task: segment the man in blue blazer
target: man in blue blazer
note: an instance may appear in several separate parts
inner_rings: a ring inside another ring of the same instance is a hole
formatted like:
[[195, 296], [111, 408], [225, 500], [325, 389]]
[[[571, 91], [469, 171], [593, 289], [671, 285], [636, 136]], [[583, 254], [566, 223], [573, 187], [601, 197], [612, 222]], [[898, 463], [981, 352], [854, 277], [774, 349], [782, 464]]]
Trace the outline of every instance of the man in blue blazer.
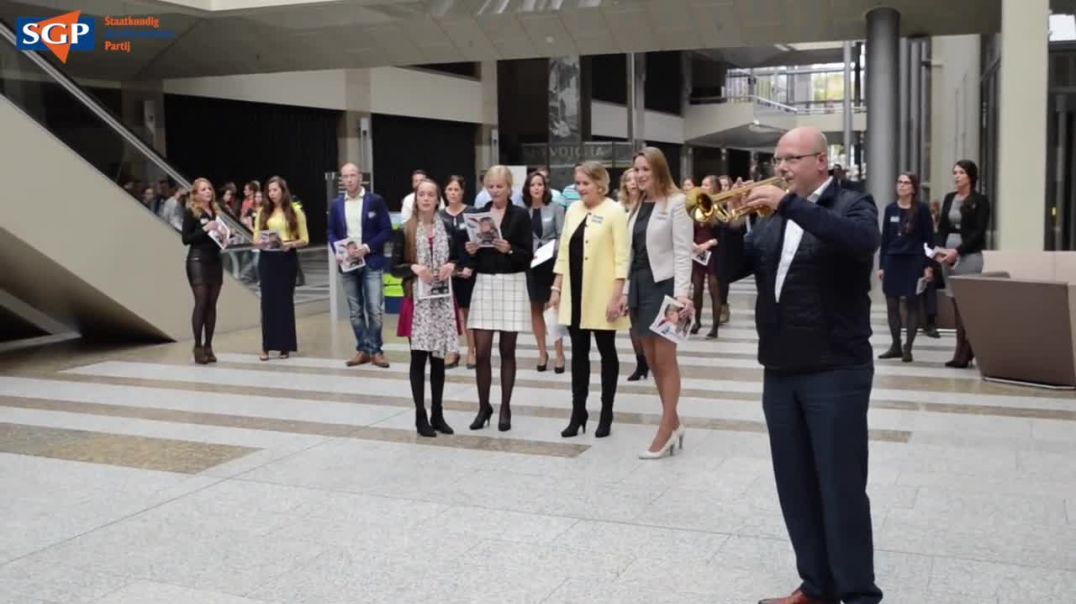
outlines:
[[828, 143], [823, 133], [813, 128], [795, 128], [779, 139], [773, 164], [790, 185], [788, 191], [772, 186], [757, 186], [747, 195], [746, 204], [733, 204], [751, 210], [770, 209], [772, 216], [758, 221], [746, 238], [743, 264], [734, 279], [754, 273], [758, 292], [755, 317], [759, 338], [759, 361], [764, 367], [762, 405], [767, 424], [778, 495], [802, 582], [790, 596], [763, 600], [759, 604], [878, 604], [883, 596], [874, 579], [872, 522], [868, 492], [868, 414], [874, 370], [871, 342], [870, 296], [874, 256], [881, 243], [877, 208], [871, 195], [845, 189], [828, 172]]
[[351, 253], [353, 258], [363, 258], [366, 266], [349, 272], [340, 272], [348, 303], [350, 320], [357, 342], [356, 353], [346, 364], [350, 367], [371, 363], [382, 368], [390, 367], [383, 353], [382, 327], [384, 304], [383, 270], [386, 263], [383, 247], [392, 235], [391, 220], [383, 197], [365, 190], [361, 182], [361, 172], [356, 164], [348, 163], [341, 167], [341, 176], [346, 192], [335, 199], [330, 208], [328, 226], [328, 240], [330, 247], [337, 241], [352, 238], [358, 239], [363, 245]]

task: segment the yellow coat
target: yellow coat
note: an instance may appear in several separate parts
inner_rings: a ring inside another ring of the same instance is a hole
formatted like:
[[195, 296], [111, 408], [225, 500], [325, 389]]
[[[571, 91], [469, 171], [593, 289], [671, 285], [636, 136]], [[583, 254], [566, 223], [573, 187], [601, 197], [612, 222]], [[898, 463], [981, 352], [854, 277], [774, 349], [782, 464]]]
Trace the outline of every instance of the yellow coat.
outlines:
[[582, 299], [580, 325], [581, 329], [608, 330], [625, 330], [631, 325], [626, 316], [610, 324], [606, 319], [606, 310], [613, 294], [615, 279], [627, 279], [629, 264], [629, 241], [627, 228], [628, 216], [621, 205], [607, 198], [589, 213], [582, 201], [575, 202], [568, 208], [560, 241], [554, 272], [562, 276], [558, 323], [569, 326], [571, 322], [573, 292], [571, 288], [569, 261], [570, 239], [583, 220], [588, 220], [584, 237], [583, 257]]

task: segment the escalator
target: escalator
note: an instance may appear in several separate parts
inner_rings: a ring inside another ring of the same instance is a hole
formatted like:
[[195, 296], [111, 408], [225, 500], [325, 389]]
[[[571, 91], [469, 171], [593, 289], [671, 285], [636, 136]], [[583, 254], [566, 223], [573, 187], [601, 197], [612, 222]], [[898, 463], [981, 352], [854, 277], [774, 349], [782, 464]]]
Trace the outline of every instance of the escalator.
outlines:
[[[0, 21], [0, 181], [4, 184], [0, 199], [0, 318], [20, 316], [19, 307], [47, 316], [54, 328], [94, 340], [131, 341], [189, 339], [191, 298], [184, 267], [185, 248], [176, 229], [119, 184], [137, 175], [149, 183], [166, 176], [189, 190], [189, 179], [126, 127], [111, 112], [44, 57], [16, 50], [14, 32]], [[218, 332], [258, 325], [258, 300], [251, 286], [236, 278], [251, 266], [250, 230], [236, 220], [226, 217], [237, 241], [223, 253], [226, 279], [218, 304]], [[16, 333], [42, 323], [21, 318], [9, 331]]]

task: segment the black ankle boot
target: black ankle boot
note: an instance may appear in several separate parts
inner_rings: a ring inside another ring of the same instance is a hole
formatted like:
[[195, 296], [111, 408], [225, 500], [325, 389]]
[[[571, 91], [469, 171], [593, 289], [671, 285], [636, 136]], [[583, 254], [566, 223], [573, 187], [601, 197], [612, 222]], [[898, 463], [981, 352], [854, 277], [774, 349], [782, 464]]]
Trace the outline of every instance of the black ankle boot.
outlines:
[[902, 352], [901, 358], [902, 362], [907, 363], [913, 362], [912, 349], [912, 344], [909, 342], [904, 345]]
[[626, 380], [633, 382], [647, 377], [649, 369], [646, 359], [644, 355], [636, 355], [637, 362], [637, 366], [635, 370]]
[[454, 434], [453, 430], [444, 419], [443, 414], [443, 410], [441, 406], [437, 405], [432, 408], [430, 422], [432, 428], [436, 431], [448, 435]]
[[598, 426], [594, 434], [596, 438], [603, 438], [609, 436], [611, 429], [611, 424], [613, 420], [613, 408], [612, 403], [607, 404], [603, 402], [600, 416]]
[[577, 435], [581, 429], [585, 435], [586, 429], [586, 423], [588, 419], [588, 415], [585, 409], [579, 410], [573, 410], [569, 425], [561, 432], [561, 436], [566, 438], [578, 436]]
[[416, 408], [415, 415], [415, 424], [417, 433], [424, 437], [436, 437], [436, 432], [429, 422], [424, 408]]

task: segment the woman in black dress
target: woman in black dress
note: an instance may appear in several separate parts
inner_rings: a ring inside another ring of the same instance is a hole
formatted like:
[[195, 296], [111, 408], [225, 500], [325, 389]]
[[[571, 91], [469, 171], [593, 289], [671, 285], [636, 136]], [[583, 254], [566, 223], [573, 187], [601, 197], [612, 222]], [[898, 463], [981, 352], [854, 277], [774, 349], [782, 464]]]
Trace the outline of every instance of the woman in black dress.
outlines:
[[[929, 208], [918, 201], [919, 185], [918, 177], [914, 173], [904, 172], [898, 177], [896, 188], [898, 199], [886, 207], [883, 218], [879, 275], [886, 298], [888, 321], [892, 339], [891, 347], [878, 358], [885, 359], [901, 358], [905, 363], [913, 361], [912, 348], [918, 328], [919, 303], [919, 280], [928, 278], [929, 270], [928, 259], [924, 252], [924, 246], [930, 246], [933, 240], [933, 226]], [[907, 340], [901, 347], [901, 322], [900, 301], [904, 299], [907, 316]]]
[[[694, 227], [694, 239], [692, 273], [692, 290], [695, 309], [695, 323], [691, 330], [692, 335], [698, 333], [702, 326], [702, 317], [704, 288], [709, 287], [712, 308], [712, 326], [705, 338], [712, 339], [717, 338], [720, 315], [720, 290], [717, 278], [717, 253], [715, 248], [719, 247], [718, 225], [711, 225], [695, 222]], [[719, 186], [717, 176], [707, 175], [702, 179], [702, 187], [708, 194], [717, 194]], [[708, 252], [710, 255], [706, 262], [702, 263], [695, 259]]]
[[[448, 179], [443, 192], [448, 204], [439, 213], [458, 250], [463, 250], [468, 238], [464, 217], [464, 213], [473, 212], [473, 208], [465, 203], [464, 196], [466, 181], [462, 176], [452, 175]], [[466, 328], [474, 284], [473, 269], [465, 264], [469, 257], [463, 255], [452, 280], [453, 293], [460, 317], [460, 325], [464, 326], [467, 346], [466, 365], [468, 369], [475, 369], [475, 351], [473, 330]], [[446, 368], [451, 369], [459, 365], [459, 354], [455, 353], [452, 359], [446, 361]]]
[[222, 263], [220, 253], [221, 247], [209, 234], [215, 232], [222, 209], [217, 202], [212, 184], [206, 178], [197, 178], [192, 185], [192, 193], [185, 209], [182, 232], [183, 243], [189, 246], [186, 262], [186, 271], [195, 302], [192, 314], [192, 327], [194, 338], [193, 356], [196, 363], [205, 364], [217, 361], [212, 349], [212, 342], [215, 326], [217, 302], [222, 285]]
[[[563, 206], [553, 203], [551, 191], [545, 176], [540, 172], [533, 172], [528, 176], [523, 189], [524, 203], [530, 212], [535, 251], [542, 246], [559, 240], [564, 224], [565, 210]], [[540, 359], [537, 365], [537, 371], [542, 372], [546, 371], [549, 358], [547, 347], [547, 339], [548, 327], [545, 320], [544, 311], [549, 300], [554, 278], [554, 259], [530, 268], [527, 272], [527, 287], [531, 305], [531, 320]], [[563, 373], [565, 369], [563, 338], [557, 338], [554, 343], [556, 355], [555, 373]]]

